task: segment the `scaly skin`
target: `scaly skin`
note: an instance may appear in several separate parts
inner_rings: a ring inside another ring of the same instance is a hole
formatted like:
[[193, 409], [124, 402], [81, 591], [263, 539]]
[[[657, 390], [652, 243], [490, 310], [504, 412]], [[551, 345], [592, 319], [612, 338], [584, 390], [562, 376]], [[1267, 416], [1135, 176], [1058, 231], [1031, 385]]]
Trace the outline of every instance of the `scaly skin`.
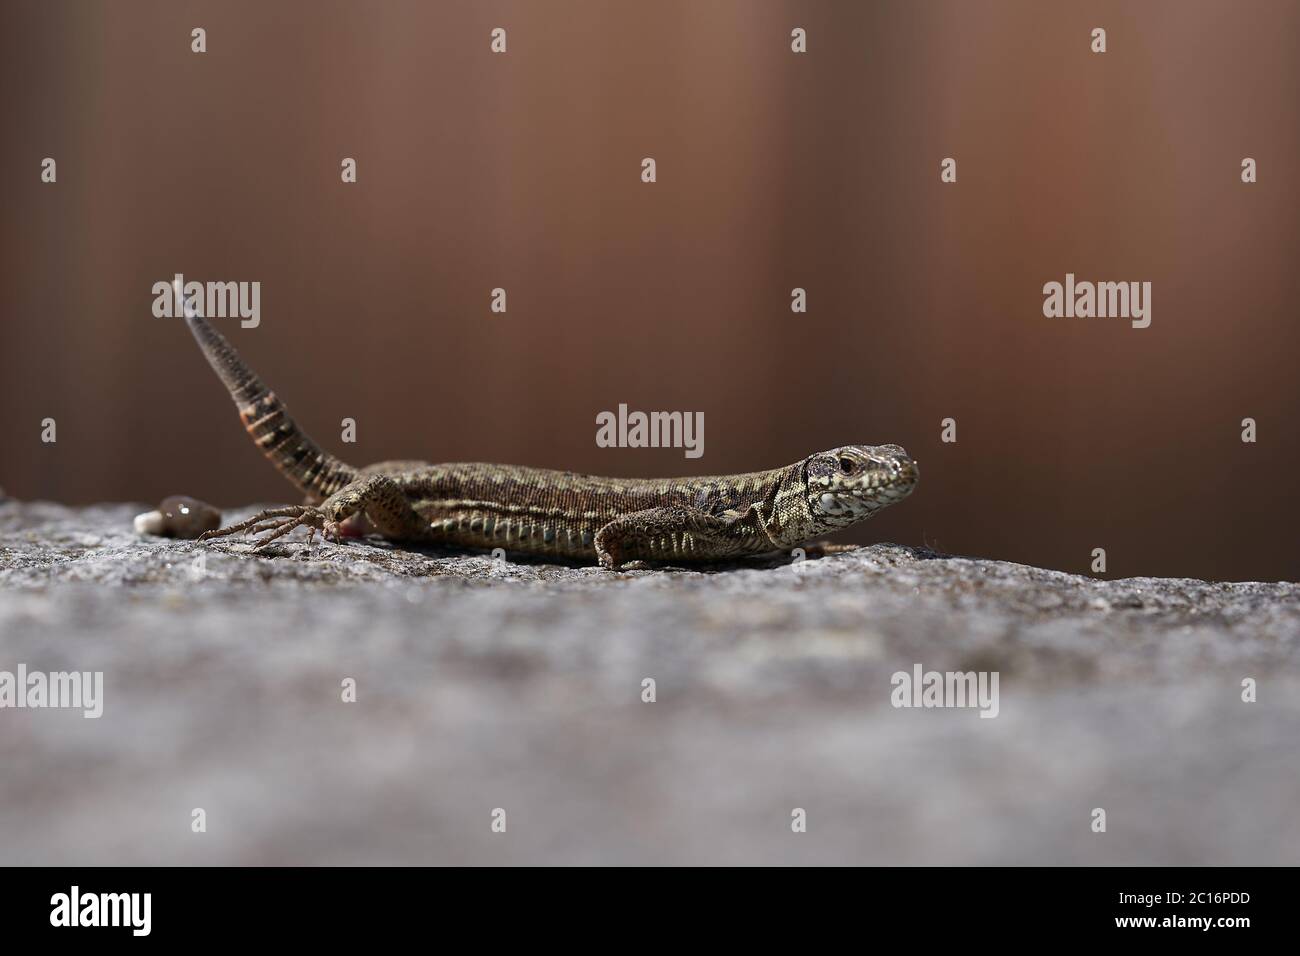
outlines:
[[251, 437], [281, 473], [306, 495], [308, 504], [266, 511], [247, 521], [203, 535], [200, 540], [246, 531], [265, 532], [260, 547], [300, 526], [334, 536], [364, 528], [396, 542], [427, 542], [467, 548], [490, 548], [570, 559], [595, 560], [610, 570], [631, 561], [705, 562], [792, 548], [819, 534], [847, 528], [910, 494], [918, 480], [917, 466], [901, 447], [851, 445], [815, 454], [783, 468], [745, 474], [669, 479], [619, 479], [516, 466], [476, 463], [436, 464], [402, 460], [356, 469], [322, 450], [291, 420], [285, 407], [240, 358], [228, 341], [202, 317], [187, 315], [187, 321], [204, 354], [230, 392]]

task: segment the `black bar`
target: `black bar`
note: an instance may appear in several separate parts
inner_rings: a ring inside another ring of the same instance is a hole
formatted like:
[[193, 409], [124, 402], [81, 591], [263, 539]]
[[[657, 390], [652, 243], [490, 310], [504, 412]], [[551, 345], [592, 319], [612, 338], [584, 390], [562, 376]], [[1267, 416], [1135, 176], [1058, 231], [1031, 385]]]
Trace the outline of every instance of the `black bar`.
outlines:
[[[511, 929], [532, 930], [537, 944], [553, 936], [580, 939], [612, 923], [634, 938], [697, 922], [703, 931], [762, 941], [782, 929], [811, 936], [834, 930], [867, 942], [882, 933], [910, 935], [917, 941], [1034, 941], [1048, 933], [1068, 938], [1129, 937], [1137, 941], [1208, 939], [1229, 945], [1261, 932], [1278, 933], [1293, 925], [1295, 870], [1255, 868], [981, 868], [734, 871], [724, 874], [694, 870], [590, 874], [576, 870], [542, 875], [440, 869], [164, 868], [13, 868], [4, 870], [0, 907], [7, 942], [37, 937], [50, 943], [75, 933], [79, 944], [117, 939], [216, 942], [291, 940], [298, 944], [369, 942], [430, 932], [449, 942], [461, 930], [475, 932], [486, 942]], [[119, 926], [53, 926], [51, 920], [69, 922], [74, 885], [80, 905], [78, 921], [119, 912]], [[144, 927], [144, 894], [148, 894], [148, 935], [135, 933]], [[138, 894], [129, 910], [123, 897], [102, 898], [107, 894]]]

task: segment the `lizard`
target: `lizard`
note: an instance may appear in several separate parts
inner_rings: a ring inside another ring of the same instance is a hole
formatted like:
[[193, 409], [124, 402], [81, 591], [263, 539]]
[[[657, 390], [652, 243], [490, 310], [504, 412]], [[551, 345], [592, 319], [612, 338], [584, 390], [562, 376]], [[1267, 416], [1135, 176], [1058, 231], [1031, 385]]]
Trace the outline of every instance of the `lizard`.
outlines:
[[818, 535], [850, 527], [909, 495], [920, 477], [917, 464], [899, 445], [848, 445], [816, 453], [785, 467], [743, 474], [663, 479], [607, 478], [539, 468], [481, 463], [432, 464], [418, 461], [390, 461], [357, 468], [326, 452], [297, 425], [282, 402], [247, 365], [226, 338], [195, 310], [185, 309], [186, 322], [202, 352], [233, 399], [246, 430], [277, 470], [306, 496], [303, 504], [264, 510], [249, 519], [201, 534], [203, 541], [244, 532], [257, 536], [257, 550], [299, 527], [334, 540], [373, 532], [394, 543], [432, 544], [469, 549], [496, 549], [577, 561], [595, 561], [610, 571], [634, 562], [716, 562], [741, 556], [791, 549]]

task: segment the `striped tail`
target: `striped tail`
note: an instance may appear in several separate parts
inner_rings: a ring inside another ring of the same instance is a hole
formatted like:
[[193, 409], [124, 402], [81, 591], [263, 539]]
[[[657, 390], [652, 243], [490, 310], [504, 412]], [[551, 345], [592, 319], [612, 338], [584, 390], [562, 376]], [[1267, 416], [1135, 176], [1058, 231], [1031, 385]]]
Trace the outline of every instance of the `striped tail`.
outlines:
[[186, 320], [195, 339], [210, 364], [229, 391], [250, 436], [274, 466], [312, 501], [319, 502], [355, 479], [356, 470], [323, 450], [305, 434], [289, 415], [285, 406], [244, 362], [225, 337], [204, 318], [186, 309]]

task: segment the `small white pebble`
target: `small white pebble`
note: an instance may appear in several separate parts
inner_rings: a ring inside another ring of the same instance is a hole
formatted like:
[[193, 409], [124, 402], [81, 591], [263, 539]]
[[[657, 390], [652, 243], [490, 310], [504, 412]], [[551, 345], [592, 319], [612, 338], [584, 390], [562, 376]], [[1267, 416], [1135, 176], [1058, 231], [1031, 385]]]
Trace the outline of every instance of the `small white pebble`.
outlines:
[[160, 511], [155, 510], [137, 515], [134, 519], [133, 524], [135, 532], [142, 535], [161, 535], [165, 525], [165, 518]]
[[206, 531], [215, 530], [220, 527], [221, 516], [218, 510], [205, 502], [185, 496], [169, 496], [160, 503], [157, 510], [139, 515], [134, 520], [134, 528], [137, 533], [173, 538], [194, 539]]

